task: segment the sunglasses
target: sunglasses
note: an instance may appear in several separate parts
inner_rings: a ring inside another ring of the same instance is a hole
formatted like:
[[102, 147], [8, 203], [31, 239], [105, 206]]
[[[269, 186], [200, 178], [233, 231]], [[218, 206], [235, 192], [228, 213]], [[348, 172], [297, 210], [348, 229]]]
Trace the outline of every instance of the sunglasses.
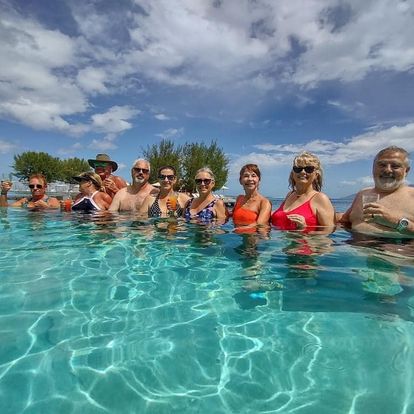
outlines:
[[29, 184], [29, 188], [32, 189], [36, 189], [34, 188], [38, 189], [42, 189], [43, 187], [43, 185], [39, 184], [33, 185], [35, 184]]
[[135, 168], [134, 166], [133, 171], [139, 173], [141, 172], [145, 174], [149, 173], [149, 169], [141, 168]]
[[195, 179], [196, 186], [197, 185], [201, 185], [203, 184], [207, 186], [211, 184], [212, 180], [213, 179]]
[[295, 173], [299, 173], [303, 170], [305, 170], [305, 172], [309, 174], [314, 172], [315, 171], [315, 167], [313, 166], [304, 166], [306, 167], [293, 166], [293, 168], [292, 168]]
[[103, 162], [96, 162], [94, 165], [95, 169], [97, 167], [102, 167], [104, 168], [110, 164]]
[[168, 175], [160, 174], [158, 177], [158, 178], [160, 181], [164, 181], [166, 179], [169, 181], [173, 181], [175, 179], [175, 175]]

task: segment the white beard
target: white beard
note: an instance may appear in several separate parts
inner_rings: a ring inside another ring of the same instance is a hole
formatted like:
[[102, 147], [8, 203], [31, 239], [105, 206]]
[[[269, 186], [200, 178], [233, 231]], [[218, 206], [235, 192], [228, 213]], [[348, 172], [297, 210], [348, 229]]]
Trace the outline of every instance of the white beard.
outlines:
[[376, 177], [378, 178], [374, 178], [375, 184], [375, 186], [377, 189], [389, 192], [395, 191], [397, 189], [404, 183], [404, 179], [398, 180], [394, 177]]

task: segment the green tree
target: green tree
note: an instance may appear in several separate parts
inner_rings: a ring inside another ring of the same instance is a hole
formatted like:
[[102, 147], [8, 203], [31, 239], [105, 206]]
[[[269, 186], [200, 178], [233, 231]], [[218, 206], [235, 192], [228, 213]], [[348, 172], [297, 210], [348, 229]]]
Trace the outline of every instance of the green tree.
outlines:
[[158, 169], [163, 166], [168, 165], [172, 166], [176, 169], [179, 179], [182, 175], [181, 162], [181, 147], [176, 148], [174, 142], [170, 140], [163, 139], [159, 144], [154, 144], [142, 150], [144, 158], [150, 162], [151, 166], [150, 182], [153, 183], [157, 181], [158, 177], [157, 178]]
[[229, 161], [222, 149], [218, 146], [216, 141], [212, 141], [209, 146], [203, 143], [187, 143], [183, 146], [182, 153], [182, 161], [183, 176], [184, 180], [183, 185], [186, 191], [194, 192], [196, 188], [194, 178], [197, 170], [203, 167], [209, 167], [213, 172], [215, 176], [215, 190], [219, 189], [226, 183], [228, 176], [228, 165]]
[[216, 141], [212, 141], [209, 146], [203, 143], [186, 143], [182, 146], [175, 147], [174, 141], [169, 140], [163, 140], [158, 144], [154, 144], [142, 150], [144, 158], [148, 160], [151, 164], [151, 168], [150, 183], [157, 181], [157, 173], [159, 168], [164, 165], [170, 165], [176, 168], [179, 179], [178, 187], [187, 191], [192, 192], [196, 190], [194, 178], [197, 170], [203, 167], [209, 167], [215, 175], [216, 180], [215, 189], [219, 189], [226, 183], [228, 176], [228, 165], [229, 161], [222, 149], [218, 146]]
[[48, 182], [57, 181], [60, 177], [60, 162], [59, 158], [54, 157], [44, 152], [38, 152], [28, 151], [14, 156], [14, 163], [11, 167], [15, 170], [14, 175], [21, 181], [27, 180], [33, 174], [40, 173], [44, 175]]
[[67, 183], [77, 183], [73, 180], [73, 176], [79, 175], [80, 173], [90, 171], [91, 168], [86, 160], [74, 157], [76, 158], [71, 158], [65, 159], [60, 161], [60, 180]]
[[48, 182], [59, 181], [63, 181], [67, 183], [74, 183], [72, 177], [82, 172], [88, 171], [91, 169], [86, 160], [77, 158], [70, 158], [63, 161], [44, 152], [38, 152], [28, 151], [14, 156], [14, 163], [12, 167], [14, 171], [13, 175], [19, 178], [20, 181], [27, 181], [32, 174], [40, 173], [44, 175]]

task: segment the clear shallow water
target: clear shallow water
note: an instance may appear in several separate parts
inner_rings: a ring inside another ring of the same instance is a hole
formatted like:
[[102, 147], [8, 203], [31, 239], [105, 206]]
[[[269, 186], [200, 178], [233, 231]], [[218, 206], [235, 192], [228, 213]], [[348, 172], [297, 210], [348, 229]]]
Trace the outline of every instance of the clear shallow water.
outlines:
[[316, 413], [414, 413], [413, 377], [414, 373], [414, 253], [409, 243], [370, 243], [350, 240], [350, 235], [340, 230], [329, 237], [271, 232], [270, 237], [234, 233], [230, 224], [217, 228], [164, 222], [142, 223], [124, 215], [118, 222], [61, 213], [32, 213], [17, 209], [1, 210], [0, 307], [0, 413]]

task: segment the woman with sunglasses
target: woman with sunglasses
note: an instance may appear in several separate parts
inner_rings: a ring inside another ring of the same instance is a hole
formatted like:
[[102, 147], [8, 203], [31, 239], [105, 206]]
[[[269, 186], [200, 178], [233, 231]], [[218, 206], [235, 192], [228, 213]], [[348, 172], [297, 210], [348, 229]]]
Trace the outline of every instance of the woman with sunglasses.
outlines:
[[149, 194], [145, 199], [139, 211], [139, 215], [147, 217], [164, 217], [173, 216], [180, 217], [183, 213], [184, 207], [189, 200], [189, 196], [183, 193], [177, 193], [174, 191], [174, 187], [177, 181], [176, 169], [171, 166], [164, 166], [158, 169], [158, 181], [160, 185], [160, 190], [158, 194]]
[[113, 199], [106, 193], [101, 179], [99, 175], [94, 172], [85, 172], [72, 178], [79, 183], [79, 190], [80, 192], [76, 197], [71, 210], [77, 211], [90, 212], [107, 210]]
[[[55, 198], [46, 195], [47, 183], [45, 176], [42, 174], [34, 174], [29, 177], [29, 184], [28, 186], [31, 192], [31, 196], [20, 199], [11, 204], [10, 207], [25, 207], [31, 210], [56, 209], [61, 207], [59, 201]], [[8, 206], [7, 199], [7, 193], [11, 188], [11, 183], [6, 182], [7, 186], [2, 184], [1, 193], [0, 206]]]
[[202, 221], [211, 221], [215, 219], [221, 220], [225, 220], [227, 216], [227, 212], [223, 200], [220, 199], [214, 196], [212, 192], [215, 184], [215, 177], [210, 168], [205, 167], [198, 170], [195, 177], [195, 182], [198, 192], [198, 197], [192, 198], [187, 203], [183, 216], [188, 220], [193, 218]]
[[259, 193], [258, 190], [261, 177], [261, 172], [256, 164], [246, 164], [241, 168], [239, 182], [243, 187], [246, 195], [239, 195], [236, 200], [232, 215], [233, 221], [236, 226], [242, 225], [242, 226], [259, 224], [260, 225], [268, 225], [271, 212], [271, 205], [270, 201]]
[[319, 227], [334, 227], [334, 209], [330, 200], [325, 194], [321, 192], [323, 176], [320, 160], [314, 154], [307, 152], [303, 152], [294, 158], [292, 170], [289, 177], [289, 186], [293, 189], [288, 194], [282, 204], [272, 215], [271, 220], [273, 225], [282, 230], [315, 230]]

